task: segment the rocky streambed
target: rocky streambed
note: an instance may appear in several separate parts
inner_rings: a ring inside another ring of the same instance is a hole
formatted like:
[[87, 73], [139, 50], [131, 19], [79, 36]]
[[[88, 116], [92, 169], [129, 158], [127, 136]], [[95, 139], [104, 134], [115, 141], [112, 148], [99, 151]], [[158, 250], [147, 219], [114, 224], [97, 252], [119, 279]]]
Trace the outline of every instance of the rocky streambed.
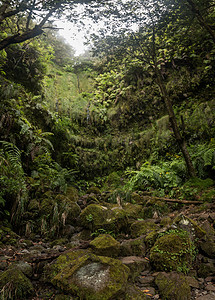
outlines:
[[[25, 236], [20, 236], [7, 226], [0, 226], [0, 299], [84, 299], [88, 300], [125, 299], [173, 299], [184, 300], [188, 299], [209, 300], [215, 299], [215, 207], [214, 203], [192, 204], [186, 205], [164, 202], [151, 197], [135, 193], [129, 202], [117, 198], [115, 204], [109, 202], [107, 195], [91, 192], [81, 197], [60, 196], [47, 200], [44, 205], [44, 199], [30, 203], [27, 212], [27, 217], [35, 226], [35, 230], [30, 231], [26, 222]], [[70, 203], [65, 211], [60, 211], [57, 229], [51, 239], [49, 232], [53, 231], [50, 215], [59, 200], [63, 203]], [[46, 233], [41, 229], [48, 211]]]

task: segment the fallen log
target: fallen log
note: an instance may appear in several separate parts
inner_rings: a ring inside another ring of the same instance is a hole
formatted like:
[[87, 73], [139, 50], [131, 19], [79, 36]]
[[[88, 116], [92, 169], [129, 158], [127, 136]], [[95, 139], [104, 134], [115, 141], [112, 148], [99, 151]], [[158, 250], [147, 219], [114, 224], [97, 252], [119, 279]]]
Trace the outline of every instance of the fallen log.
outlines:
[[169, 202], [172, 202], [184, 204], [202, 204], [203, 202], [204, 201], [188, 200], [172, 199], [167, 198], [163, 197], [151, 197], [153, 196], [149, 197], [153, 200], [157, 200]]

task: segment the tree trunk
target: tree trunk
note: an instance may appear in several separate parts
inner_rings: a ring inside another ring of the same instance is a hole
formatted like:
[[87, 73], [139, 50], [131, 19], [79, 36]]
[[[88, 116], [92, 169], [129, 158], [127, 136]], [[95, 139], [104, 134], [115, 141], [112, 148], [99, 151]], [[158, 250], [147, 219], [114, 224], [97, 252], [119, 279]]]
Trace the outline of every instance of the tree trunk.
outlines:
[[181, 134], [177, 124], [177, 122], [174, 111], [173, 110], [172, 104], [165, 86], [162, 79], [162, 75], [159, 69], [158, 68], [156, 62], [155, 65], [155, 70], [157, 77], [157, 82], [164, 100], [168, 113], [170, 120], [171, 125], [176, 139], [182, 153], [185, 160], [189, 176], [191, 177], [195, 177], [196, 175], [195, 169], [192, 163], [191, 158], [187, 149], [187, 146], [185, 141]]

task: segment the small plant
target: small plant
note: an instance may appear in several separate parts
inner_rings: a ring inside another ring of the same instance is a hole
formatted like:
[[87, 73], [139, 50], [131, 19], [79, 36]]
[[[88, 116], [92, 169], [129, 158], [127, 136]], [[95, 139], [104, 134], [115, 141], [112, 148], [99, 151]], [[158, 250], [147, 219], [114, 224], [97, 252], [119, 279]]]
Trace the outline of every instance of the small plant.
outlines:
[[86, 216], [86, 220], [89, 222], [92, 222], [93, 220], [93, 216], [94, 215], [90, 214]]
[[116, 236], [114, 232], [112, 231], [108, 231], [102, 228], [98, 229], [91, 234], [92, 237], [96, 237], [100, 235], [101, 234], [108, 234], [115, 238]]

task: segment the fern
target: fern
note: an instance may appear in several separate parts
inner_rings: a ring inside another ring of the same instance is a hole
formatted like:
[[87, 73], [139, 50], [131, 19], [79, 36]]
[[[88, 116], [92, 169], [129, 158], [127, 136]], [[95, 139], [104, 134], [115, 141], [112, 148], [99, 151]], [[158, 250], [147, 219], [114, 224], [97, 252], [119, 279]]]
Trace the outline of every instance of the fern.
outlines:
[[18, 169], [20, 172], [24, 174], [23, 167], [22, 169], [21, 156], [21, 151], [12, 143], [5, 141], [0, 141], [0, 142], [3, 146], [4, 151], [7, 155], [8, 160], [14, 169]]

